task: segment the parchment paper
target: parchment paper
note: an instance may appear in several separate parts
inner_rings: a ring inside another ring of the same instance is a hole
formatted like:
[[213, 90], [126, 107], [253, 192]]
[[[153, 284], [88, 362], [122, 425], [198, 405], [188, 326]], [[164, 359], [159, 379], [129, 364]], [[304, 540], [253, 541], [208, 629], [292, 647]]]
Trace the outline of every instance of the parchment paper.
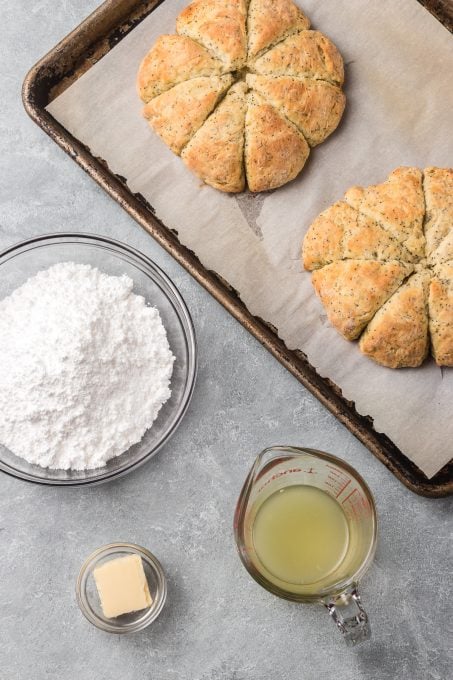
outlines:
[[81, 78], [47, 107], [51, 114], [96, 155], [106, 160], [111, 170], [126, 178], [131, 191], [143, 193], [165, 225], [178, 231], [180, 241], [194, 251], [206, 267], [217, 272], [237, 290], [250, 311], [273, 324], [290, 349], [301, 348], [321, 375], [333, 380], [362, 415], [372, 415], [376, 430], [386, 433], [405, 454], [431, 478], [452, 456], [453, 426], [452, 416], [453, 370], [439, 368], [430, 360], [420, 369], [389, 370], [363, 357], [354, 343], [343, 340], [328, 324], [322, 307], [313, 291], [309, 274], [301, 271], [299, 257], [301, 240], [314, 217], [343, 194], [351, 185], [382, 182], [397, 165], [452, 166], [451, 141], [453, 106], [453, 54], [451, 34], [415, 0], [321, 0], [304, 0], [303, 7], [314, 27], [324, 32], [338, 45], [346, 64], [347, 110], [338, 130], [328, 141], [315, 148], [304, 171], [294, 182], [269, 194], [229, 196], [201, 184], [150, 130], [141, 115], [142, 106], [135, 91], [135, 78], [139, 63], [159, 34], [175, 32], [175, 17], [188, 0], [167, 0]]

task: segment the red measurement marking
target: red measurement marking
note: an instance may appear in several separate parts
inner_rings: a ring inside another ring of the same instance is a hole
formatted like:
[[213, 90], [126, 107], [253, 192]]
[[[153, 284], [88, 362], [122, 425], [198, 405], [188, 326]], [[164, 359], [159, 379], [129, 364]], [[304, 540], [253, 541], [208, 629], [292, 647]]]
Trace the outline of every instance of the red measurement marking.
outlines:
[[341, 475], [340, 471], [336, 468], [328, 464], [326, 464], [326, 468], [327, 467], [334, 472], [337, 476], [341, 476]]
[[342, 504], [345, 504], [352, 495], [356, 492], [357, 492], [357, 489], [353, 489], [353, 490], [342, 502]]
[[348, 479], [347, 481], [341, 488], [338, 492], [336, 496], [337, 499], [341, 494], [347, 487], [350, 484], [351, 480], [352, 479]]
[[296, 473], [317, 474], [316, 469], [315, 471], [311, 466], [309, 470], [305, 470], [302, 468], [291, 468], [278, 472], [274, 474], [261, 485], [258, 490], [258, 494], [260, 492], [268, 485], [272, 482], [286, 475]]

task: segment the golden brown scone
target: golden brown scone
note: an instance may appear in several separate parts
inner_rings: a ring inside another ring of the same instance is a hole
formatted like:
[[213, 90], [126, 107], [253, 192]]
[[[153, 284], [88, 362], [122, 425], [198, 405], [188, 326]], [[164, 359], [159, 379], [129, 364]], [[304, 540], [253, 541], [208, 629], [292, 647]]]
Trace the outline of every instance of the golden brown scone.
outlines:
[[385, 261], [398, 260], [411, 263], [416, 259], [404, 246], [397, 241], [375, 221], [360, 213], [354, 208], [344, 201], [338, 201], [320, 214], [311, 225], [304, 238], [303, 251], [303, 264], [305, 269], [313, 270], [335, 261], [345, 259], [381, 260]]
[[250, 0], [249, 4], [247, 24], [248, 32], [248, 57], [253, 58], [260, 52], [296, 32], [308, 29], [311, 22], [291, 0]]
[[211, 112], [224, 92], [229, 88], [233, 81], [232, 75], [201, 77], [192, 79], [176, 85], [171, 89], [156, 97], [145, 105], [143, 112], [150, 125], [175, 154], [179, 154]]
[[364, 187], [356, 186], [351, 187], [345, 192], [344, 199], [349, 205], [359, 211], [360, 207], [365, 191]]
[[304, 238], [302, 253], [303, 265], [307, 270], [314, 270], [336, 261], [343, 259], [343, 237], [344, 231], [356, 223], [358, 213], [344, 201], [338, 201], [320, 214], [310, 226]]
[[345, 200], [360, 211], [380, 224], [386, 229], [414, 255], [420, 258], [424, 257], [425, 251], [425, 239], [423, 233], [423, 222], [425, 207], [422, 186], [422, 173], [418, 168], [400, 167], [393, 171], [384, 183], [364, 188], [354, 187], [345, 193]]
[[[237, 133], [238, 109], [233, 109], [231, 121], [226, 121], [231, 98], [209, 122], [184, 155], [185, 163], [205, 181], [221, 191], [236, 192], [245, 189], [249, 178], [251, 191], [268, 191], [294, 179], [303, 167], [309, 152], [308, 145], [316, 146], [334, 131], [342, 115], [345, 98], [340, 88], [343, 81], [343, 61], [335, 46], [321, 32], [309, 30], [310, 22], [293, 0], [193, 0], [176, 18], [176, 35], [161, 36], [142, 62], [137, 77], [137, 91], [145, 103], [144, 114], [152, 128], [175, 153], [181, 154], [199, 128], [221, 103], [225, 94], [224, 79], [241, 82], [254, 70], [254, 83], [257, 95], [246, 108], [247, 123], [244, 127], [244, 141]], [[237, 159], [242, 143], [244, 152], [242, 162], [245, 169], [245, 185]], [[215, 134], [216, 140], [207, 138]]]
[[320, 32], [307, 30], [288, 37], [254, 61], [248, 63], [250, 71], [262, 75], [280, 76], [307, 77], [328, 81], [339, 86], [344, 82], [344, 69], [342, 57], [331, 41]]
[[453, 227], [443, 240], [442, 240], [437, 248], [434, 252], [431, 257], [431, 261], [435, 263], [435, 264], [439, 264], [453, 260]]
[[[374, 220], [361, 213], [357, 212], [357, 219], [355, 223], [351, 222], [345, 230], [342, 243], [343, 257], [349, 259], [371, 259], [387, 261], [394, 260], [399, 260], [405, 262], [413, 262], [418, 259], [408, 251], [403, 244], [398, 241], [387, 231]], [[350, 210], [355, 210], [350, 206]]]
[[175, 35], [161, 35], [155, 44], [142, 61], [137, 78], [137, 87], [139, 95], [145, 103], [157, 96], [170, 89], [175, 85], [191, 78], [203, 76], [221, 75], [224, 69], [223, 64], [218, 60], [211, 56], [207, 50], [191, 39], [185, 36]]
[[281, 112], [293, 123], [297, 126], [312, 147], [322, 142], [336, 129], [343, 113], [345, 105], [345, 96], [340, 88], [325, 81], [303, 78], [296, 78], [288, 76], [273, 77], [254, 74], [247, 74], [247, 85], [256, 91]]
[[245, 129], [245, 167], [248, 186], [251, 192], [266, 191], [280, 186], [295, 178], [304, 166], [309, 154], [309, 147], [304, 137], [294, 125], [288, 121], [273, 107], [256, 94], [249, 92], [247, 96], [247, 107]]
[[429, 167], [424, 170], [424, 178], [423, 185], [425, 197], [426, 209], [425, 223], [426, 253], [430, 263], [436, 264], [453, 258], [453, 233], [453, 168], [445, 168]]
[[241, 69], [246, 64], [247, 52], [246, 23], [247, 11], [246, 0], [195, 0], [178, 15], [176, 23], [177, 32], [181, 35], [185, 35], [195, 40], [211, 51], [213, 55], [222, 61], [226, 69], [232, 71]]
[[366, 325], [378, 310], [395, 291], [413, 270], [413, 266], [395, 261], [389, 262], [382, 262], [367, 260], [344, 260], [327, 265], [321, 269], [314, 271], [312, 275], [312, 283], [325, 308], [330, 323], [335, 328], [348, 340], [352, 340], [358, 337]]
[[431, 281], [429, 295], [429, 326], [431, 337], [431, 350], [435, 360], [438, 365], [453, 366], [453, 261], [436, 266], [434, 269], [433, 276]]
[[412, 275], [385, 303], [370, 321], [359, 341], [359, 348], [364, 354], [383, 366], [391, 368], [416, 367], [422, 364], [429, 351], [428, 320], [428, 293], [430, 277], [429, 273], [426, 269]]
[[227, 192], [239, 192], [244, 190], [245, 180], [243, 165], [245, 112], [246, 108], [246, 83], [238, 82], [230, 88], [226, 96], [195, 134], [182, 152], [181, 157], [189, 168], [208, 184], [219, 190]]
[[[344, 201], [339, 201], [318, 216], [311, 226], [304, 240], [303, 256], [306, 269], [318, 269], [312, 275], [313, 284], [325, 308], [331, 324], [348, 339], [354, 339], [363, 331], [359, 344], [361, 351], [378, 363], [391, 368], [420, 366], [427, 354], [430, 340], [432, 354], [439, 365], [453, 366], [453, 169], [426, 168], [422, 187], [422, 172], [416, 168], [397, 168], [383, 184], [365, 188], [355, 186], [346, 192]], [[426, 230], [426, 241], [422, 229], [424, 225]]]

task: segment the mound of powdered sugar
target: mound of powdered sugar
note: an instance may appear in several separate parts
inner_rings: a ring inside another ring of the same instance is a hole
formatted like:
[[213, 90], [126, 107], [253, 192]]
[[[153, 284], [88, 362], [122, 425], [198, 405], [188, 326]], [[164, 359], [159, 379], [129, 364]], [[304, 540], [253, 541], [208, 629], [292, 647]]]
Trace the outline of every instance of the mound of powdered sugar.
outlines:
[[55, 265], [31, 278], [0, 303], [0, 442], [17, 455], [43, 467], [81, 470], [101, 466], [139, 441], [156, 418], [161, 407], [171, 396], [169, 386], [174, 360], [158, 310], [147, 305], [143, 297], [133, 294], [133, 281], [127, 276], [117, 277], [109, 276], [90, 266], [68, 262]]

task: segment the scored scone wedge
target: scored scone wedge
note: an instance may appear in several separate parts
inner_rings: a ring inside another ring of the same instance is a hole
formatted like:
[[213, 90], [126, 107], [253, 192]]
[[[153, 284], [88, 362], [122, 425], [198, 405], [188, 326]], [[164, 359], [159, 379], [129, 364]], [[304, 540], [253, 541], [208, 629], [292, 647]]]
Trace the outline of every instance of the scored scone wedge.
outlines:
[[254, 73], [263, 75], [278, 76], [306, 77], [328, 81], [337, 85], [342, 85], [344, 81], [344, 70], [343, 59], [334, 44], [324, 35], [318, 31], [305, 30], [290, 36], [256, 59], [249, 61], [249, 70]]
[[438, 365], [453, 366], [453, 260], [434, 267], [433, 277], [430, 284], [429, 297], [429, 326], [431, 337], [431, 349], [433, 357]]
[[344, 201], [338, 201], [320, 214], [309, 227], [304, 239], [302, 253], [304, 269], [313, 270], [338, 260], [347, 259], [356, 259], [413, 262], [415, 258], [404, 246], [395, 239], [375, 221], [360, 213], [354, 208]]
[[426, 241], [426, 252], [429, 263], [438, 264], [453, 259], [453, 168], [445, 168], [429, 167], [424, 170], [424, 178], [423, 182], [426, 205], [425, 233]]
[[157, 96], [170, 89], [177, 84], [195, 77], [217, 75], [222, 75], [224, 68], [222, 62], [214, 58], [205, 48], [186, 36], [174, 35], [161, 35], [141, 63], [137, 77], [137, 88], [139, 96], [145, 103]]
[[426, 248], [427, 256], [429, 260], [435, 262], [435, 258], [434, 254], [441, 243], [453, 228], [453, 169], [449, 169], [431, 167], [424, 169], [424, 178], [423, 183], [426, 205], [426, 215], [425, 226]]
[[272, 106], [256, 93], [250, 92], [247, 95], [247, 107], [245, 127], [245, 167], [248, 186], [251, 192], [264, 191], [279, 187], [295, 178], [304, 166], [310, 151], [308, 143], [298, 129]]
[[371, 320], [360, 338], [359, 347], [364, 354], [383, 366], [392, 368], [407, 367], [416, 367], [422, 364], [429, 351], [428, 318], [428, 292], [431, 275], [426, 269], [414, 274], [388, 299]]
[[312, 277], [313, 286], [325, 309], [330, 323], [335, 328], [348, 340], [353, 340], [357, 338], [377, 311], [397, 289], [408, 275], [414, 270], [412, 265], [395, 261], [387, 262], [382, 262], [370, 260], [342, 260], [325, 266], [313, 272]]
[[144, 107], [143, 114], [153, 129], [170, 148], [173, 152], [179, 155], [184, 147], [203, 123], [212, 111], [221, 97], [233, 83], [232, 75], [228, 74], [223, 76], [201, 77], [192, 79], [176, 85], [171, 89], [154, 98]]
[[217, 58], [223, 63], [228, 71], [240, 70], [246, 64], [247, 54], [246, 21], [247, 17], [247, 0], [195, 0], [178, 14], [176, 25], [177, 33], [187, 36], [204, 46]]
[[441, 264], [453, 260], [453, 222], [450, 231], [440, 243], [439, 245], [432, 255], [432, 260], [436, 264]]
[[304, 239], [302, 251], [302, 260], [304, 268], [310, 271], [321, 268], [327, 264], [343, 259], [343, 237], [345, 229], [349, 228], [356, 223], [358, 212], [344, 201], [338, 201], [319, 214], [309, 228]]
[[309, 20], [292, 0], [249, 0], [247, 25], [248, 31], [248, 58], [256, 57], [259, 53], [292, 34], [299, 31], [308, 29], [310, 25]]
[[227, 192], [242, 192], [245, 187], [245, 177], [243, 164], [244, 142], [244, 132], [246, 105], [246, 83], [238, 82], [230, 88], [226, 96], [195, 134], [182, 152], [181, 157], [189, 168], [208, 184], [219, 190]]
[[345, 106], [345, 96], [340, 88], [328, 82], [311, 78], [297, 78], [290, 76], [280, 76], [274, 77], [255, 74], [247, 74], [247, 83], [250, 88], [256, 91], [287, 117], [302, 133], [312, 147], [322, 142], [336, 129], [343, 114]]
[[346, 226], [343, 235], [343, 257], [351, 259], [371, 259], [387, 261], [392, 260], [399, 260], [405, 262], [417, 262], [417, 257], [411, 253], [405, 246], [396, 239], [377, 222], [371, 218], [357, 211], [357, 219], [355, 223], [351, 223]]
[[422, 183], [422, 173], [418, 168], [408, 167], [400, 167], [393, 171], [385, 182], [365, 188], [359, 187], [353, 187], [345, 193], [345, 200], [363, 214], [377, 222], [409, 250], [417, 259], [425, 256], [425, 238], [423, 232], [423, 222], [425, 211], [425, 204]]

